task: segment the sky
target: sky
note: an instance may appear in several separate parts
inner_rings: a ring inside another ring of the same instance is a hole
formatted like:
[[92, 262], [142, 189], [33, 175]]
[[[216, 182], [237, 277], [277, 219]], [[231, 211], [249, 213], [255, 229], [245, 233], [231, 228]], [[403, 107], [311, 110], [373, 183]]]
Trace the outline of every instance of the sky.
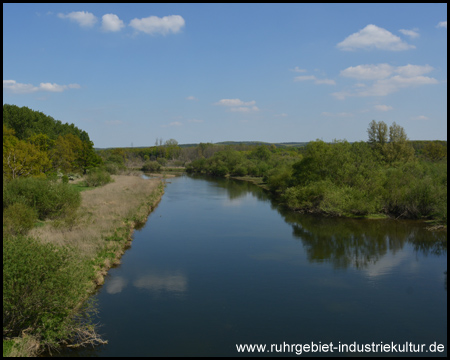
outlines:
[[366, 141], [368, 124], [373, 120], [383, 121], [389, 126], [394, 122], [403, 127], [410, 140], [447, 140], [447, 4], [166, 4], [3, 4], [3, 103], [28, 107], [87, 131], [96, 148], [153, 146], [158, 139], [175, 139], [180, 144], [229, 141], [304, 142], [319, 139], [328, 142], [335, 140]]

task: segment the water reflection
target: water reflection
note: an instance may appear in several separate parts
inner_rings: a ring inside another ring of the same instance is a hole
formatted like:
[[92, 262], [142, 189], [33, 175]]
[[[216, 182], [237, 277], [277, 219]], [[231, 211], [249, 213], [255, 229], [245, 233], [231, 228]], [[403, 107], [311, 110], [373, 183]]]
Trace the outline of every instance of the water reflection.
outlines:
[[119, 293], [127, 286], [128, 282], [128, 280], [121, 276], [117, 276], [108, 280], [105, 284], [105, 289], [108, 294], [115, 294]]
[[[439, 256], [447, 254], [447, 233], [442, 231], [438, 232], [431, 232], [425, 229], [424, 223], [409, 221], [350, 219], [336, 219], [321, 217], [300, 215], [286, 209], [278, 208], [279, 212], [283, 215], [285, 221], [291, 225], [293, 230], [293, 235], [301, 241], [306, 250], [308, 260], [312, 262], [331, 262], [335, 268], [342, 268], [353, 267], [359, 269], [364, 269], [371, 265], [373, 270], [373, 265], [388, 254], [394, 255], [403, 248], [406, 243], [411, 243], [415, 251], [424, 255], [430, 254]], [[385, 268], [394, 266], [395, 262], [401, 262], [401, 256], [384, 259]], [[384, 266], [378, 265], [379, 270]]]
[[[231, 204], [238, 206], [240, 202], [236, 199], [242, 199], [250, 194], [255, 198], [261, 201], [270, 201], [272, 208], [277, 210], [282, 216], [286, 223], [292, 226], [294, 237], [300, 240], [307, 253], [307, 259], [311, 262], [331, 262], [336, 269], [344, 269], [350, 267], [358, 269], [369, 269], [366, 274], [373, 276], [386, 273], [391, 269], [402, 262], [402, 256], [389, 256], [401, 251], [407, 243], [412, 244], [414, 251], [423, 255], [445, 256], [447, 252], [447, 231], [426, 231], [424, 222], [412, 221], [378, 220], [329, 218], [320, 216], [314, 216], [296, 213], [284, 207], [265, 190], [248, 182], [229, 179], [214, 179], [217, 187], [223, 188], [226, 192]], [[271, 254], [268, 258], [275, 259], [277, 255]], [[258, 256], [264, 258], [263, 254]]]
[[[132, 281], [132, 285], [137, 288], [147, 290], [158, 293], [164, 291], [178, 293], [182, 293], [187, 291], [188, 284], [187, 277], [180, 273], [169, 273], [154, 273], [140, 274], [137, 278]], [[114, 276], [105, 283], [105, 289], [108, 294], [117, 294], [123, 291], [127, 286], [130, 281], [122, 276]]]
[[135, 287], [158, 292], [162, 291], [177, 292], [185, 292], [187, 289], [187, 278], [183, 275], [179, 273], [175, 274], [149, 274], [141, 276], [132, 282]]

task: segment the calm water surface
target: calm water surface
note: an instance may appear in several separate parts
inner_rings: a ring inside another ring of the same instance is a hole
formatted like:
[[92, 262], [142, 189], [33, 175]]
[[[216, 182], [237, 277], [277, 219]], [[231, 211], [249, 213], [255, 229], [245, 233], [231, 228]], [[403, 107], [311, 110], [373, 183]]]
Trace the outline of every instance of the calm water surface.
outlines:
[[[445, 352], [438, 355], [447, 355], [447, 232], [427, 232], [422, 223], [401, 221], [328, 219], [302, 215], [281, 209], [259, 188], [248, 183], [229, 180], [210, 180], [185, 176], [169, 180], [162, 200], [143, 228], [135, 232], [132, 246], [124, 255], [120, 266], [111, 270], [104, 284], [95, 296], [98, 300], [100, 332], [110, 344], [63, 354], [69, 356], [235, 356], [250, 355], [236, 352], [236, 344], [273, 344], [340, 343], [354, 344], [388, 343], [445, 344]], [[291, 353], [266, 353], [266, 355], [296, 355]]]

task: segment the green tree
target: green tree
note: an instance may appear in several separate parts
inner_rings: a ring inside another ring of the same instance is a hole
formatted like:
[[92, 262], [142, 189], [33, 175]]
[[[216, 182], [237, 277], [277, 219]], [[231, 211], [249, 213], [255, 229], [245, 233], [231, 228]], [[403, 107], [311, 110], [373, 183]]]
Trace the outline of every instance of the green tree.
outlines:
[[87, 170], [100, 166], [102, 164], [102, 160], [100, 156], [96, 154], [95, 150], [94, 150], [92, 141], [83, 141], [76, 158], [76, 163], [78, 170], [85, 174], [87, 173]]
[[389, 143], [383, 145], [383, 153], [386, 160], [390, 163], [398, 161], [406, 162], [414, 159], [414, 154], [415, 152], [407, 137], [406, 133], [403, 127], [399, 126], [394, 122], [389, 128]]
[[433, 142], [429, 142], [424, 146], [423, 151], [424, 155], [429, 159], [433, 161], [437, 161], [447, 157], [447, 153], [446, 148], [442, 144], [437, 141], [431, 141]]
[[77, 170], [76, 162], [75, 162], [78, 157], [78, 155], [81, 150], [83, 145], [81, 140], [77, 136], [70, 134], [58, 137], [53, 148], [50, 152], [54, 167], [65, 173]]
[[383, 146], [388, 140], [388, 129], [387, 125], [383, 121], [377, 122], [374, 120], [372, 120], [369, 125], [369, 127], [367, 131], [368, 133], [368, 140], [369, 144], [374, 145], [378, 145], [376, 144]]

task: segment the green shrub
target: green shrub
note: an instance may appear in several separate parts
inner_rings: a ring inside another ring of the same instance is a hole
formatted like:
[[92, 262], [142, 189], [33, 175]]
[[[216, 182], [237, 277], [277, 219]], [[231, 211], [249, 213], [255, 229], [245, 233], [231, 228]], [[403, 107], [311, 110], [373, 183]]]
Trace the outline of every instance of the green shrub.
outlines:
[[24, 235], [32, 228], [33, 228], [38, 218], [36, 210], [27, 205], [23, 203], [18, 202], [11, 205], [4, 210], [3, 215], [3, 230], [7, 233], [13, 235]]
[[115, 162], [105, 162], [103, 167], [105, 171], [109, 173], [110, 174], [115, 175], [119, 174], [123, 172], [127, 169], [125, 165]]
[[159, 162], [155, 161], [148, 161], [142, 166], [141, 170], [147, 172], [157, 172], [161, 169], [161, 165]]
[[[41, 339], [44, 344], [55, 345], [58, 340], [69, 338], [76, 327], [73, 322], [73, 311], [85, 296], [86, 292], [86, 285], [78, 279], [86, 277], [85, 271], [91, 271], [78, 260], [75, 252], [68, 248], [62, 248], [49, 244], [43, 244], [30, 237], [17, 236], [19, 237], [6, 237], [3, 241], [3, 335], [12, 337], [19, 336], [23, 330], [27, 329], [27, 333], [36, 336]], [[73, 276], [74, 272], [78, 276]]]
[[74, 211], [78, 208], [81, 203], [81, 196], [73, 187], [68, 184], [39, 178], [27, 177], [29, 178], [17, 178], [7, 183], [3, 188], [3, 207], [4, 209], [16, 203], [21, 203], [36, 210], [39, 219], [44, 220], [48, 218], [52, 219], [65, 216], [65, 215]]
[[167, 163], [167, 159], [160, 157], [156, 160], [161, 166], [165, 166]]
[[110, 173], [102, 169], [97, 168], [92, 170], [87, 174], [85, 178], [85, 182], [86, 186], [90, 186], [95, 187], [102, 186], [112, 182], [113, 180], [111, 177]]

